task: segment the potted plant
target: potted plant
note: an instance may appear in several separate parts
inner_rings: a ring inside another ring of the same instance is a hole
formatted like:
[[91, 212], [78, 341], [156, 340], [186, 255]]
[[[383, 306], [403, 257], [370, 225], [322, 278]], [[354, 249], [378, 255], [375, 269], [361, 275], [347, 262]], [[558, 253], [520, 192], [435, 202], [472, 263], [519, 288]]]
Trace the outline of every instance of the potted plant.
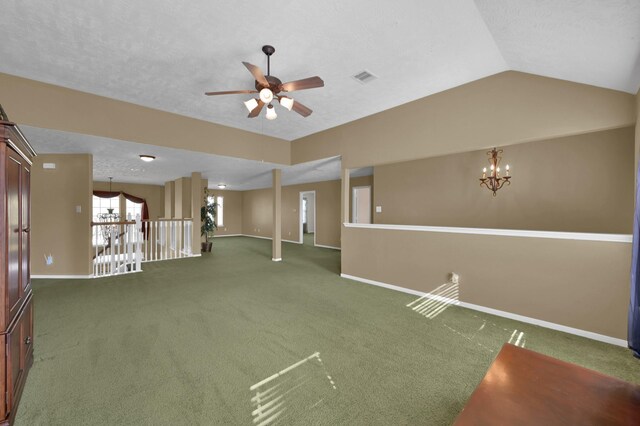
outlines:
[[212, 195], [205, 187], [204, 194], [204, 200], [203, 205], [201, 208], [201, 236], [205, 236], [205, 242], [201, 242], [201, 252], [211, 252], [212, 246], [212, 242], [208, 240], [213, 237], [214, 232], [217, 228], [216, 221], [216, 213], [217, 203], [215, 203]]

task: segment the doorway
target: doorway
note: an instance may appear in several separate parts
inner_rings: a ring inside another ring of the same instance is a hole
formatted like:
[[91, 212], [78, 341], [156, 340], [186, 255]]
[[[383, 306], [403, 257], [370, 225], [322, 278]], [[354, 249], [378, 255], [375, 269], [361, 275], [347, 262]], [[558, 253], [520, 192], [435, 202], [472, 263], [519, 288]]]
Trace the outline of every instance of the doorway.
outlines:
[[316, 238], [315, 237], [317, 229], [316, 222], [317, 200], [315, 191], [306, 191], [304, 192], [300, 192], [300, 204], [299, 208], [300, 216], [299, 243], [306, 245], [315, 246], [316, 242]]
[[358, 187], [353, 187], [352, 192], [352, 223], [371, 224], [371, 186], [360, 186]]

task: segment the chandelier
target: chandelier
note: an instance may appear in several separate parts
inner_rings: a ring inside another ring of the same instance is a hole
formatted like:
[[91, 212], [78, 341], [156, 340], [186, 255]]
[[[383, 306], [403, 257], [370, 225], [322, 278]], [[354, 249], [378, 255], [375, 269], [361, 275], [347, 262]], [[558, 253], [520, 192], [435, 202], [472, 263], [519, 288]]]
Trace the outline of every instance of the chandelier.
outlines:
[[[103, 236], [103, 240], [106, 242], [111, 243], [110, 239], [112, 234], [112, 228], [116, 231], [117, 236], [118, 227], [119, 225], [113, 223], [115, 222], [119, 222], [120, 218], [119, 214], [114, 212], [114, 210], [111, 205], [111, 198], [109, 198], [109, 207], [106, 213], [100, 213], [97, 215], [98, 221], [104, 223], [100, 227]], [[112, 193], [112, 177], [109, 177], [109, 192]]]
[[505, 167], [505, 176], [500, 176], [501, 170], [499, 164], [502, 158], [501, 155], [504, 151], [493, 148], [491, 151], [487, 152], [490, 168], [488, 171], [486, 167], [482, 169], [482, 176], [480, 179], [480, 186], [484, 186], [488, 189], [493, 192], [493, 196], [495, 197], [498, 190], [502, 188], [505, 184], [510, 185], [510, 168], [508, 164]]

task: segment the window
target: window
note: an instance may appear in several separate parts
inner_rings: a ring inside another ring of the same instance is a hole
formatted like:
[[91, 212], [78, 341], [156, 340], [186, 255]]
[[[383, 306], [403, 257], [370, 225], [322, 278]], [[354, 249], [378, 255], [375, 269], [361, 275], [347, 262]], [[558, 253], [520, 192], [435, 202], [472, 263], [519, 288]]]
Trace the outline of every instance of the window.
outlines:
[[129, 217], [130, 214], [131, 220], [135, 221], [138, 214], [142, 219], [142, 210], [143, 204], [141, 203], [135, 203], [129, 200], [126, 200], [126, 212], [125, 219]]
[[216, 211], [216, 225], [219, 226], [223, 226], [224, 222], [223, 223], [224, 203], [224, 197], [220, 196], [217, 196], [216, 199], [217, 206]]
[[303, 198], [303, 223], [307, 223], [307, 199], [305, 198]]
[[[107, 213], [109, 208], [113, 208], [114, 213], [119, 214], [119, 205], [120, 197], [108, 198], [101, 198], [93, 195], [92, 204], [92, 221], [99, 222], [100, 220], [98, 216], [103, 213]], [[101, 245], [105, 243], [101, 232], [99, 232], [99, 226], [92, 226], [93, 230], [92, 243]]]

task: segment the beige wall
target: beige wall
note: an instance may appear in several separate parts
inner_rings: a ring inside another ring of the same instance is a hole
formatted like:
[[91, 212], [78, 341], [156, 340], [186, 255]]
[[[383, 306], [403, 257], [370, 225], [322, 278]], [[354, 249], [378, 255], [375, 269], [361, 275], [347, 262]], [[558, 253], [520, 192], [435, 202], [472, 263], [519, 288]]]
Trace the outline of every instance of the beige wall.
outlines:
[[512, 168], [512, 184], [501, 189], [495, 197], [478, 183], [482, 167], [488, 167], [486, 150], [380, 166], [375, 167], [374, 205], [382, 205], [382, 213], [374, 213], [374, 223], [559, 231], [631, 234], [633, 221], [633, 166], [634, 132], [633, 127], [619, 129], [504, 147], [502, 169], [507, 162]]
[[531, 141], [631, 126], [635, 124], [635, 96], [626, 93], [512, 71], [508, 71], [479, 80], [378, 113], [292, 142], [292, 160], [294, 164], [338, 155], [342, 155], [343, 167], [351, 168], [424, 158]]
[[304, 184], [287, 186], [282, 187], [282, 240], [300, 242], [300, 192], [315, 191], [315, 206], [316, 210], [315, 225], [315, 244], [333, 247], [340, 247], [340, 181], [335, 180]]
[[[340, 180], [286, 186], [282, 186], [282, 226], [281, 235], [283, 240], [298, 242], [300, 238], [299, 228], [300, 202], [300, 192], [311, 191], [316, 191], [316, 227], [315, 236], [316, 244], [332, 247], [340, 247]], [[272, 188], [262, 189], [242, 192], [242, 203], [243, 211], [242, 218], [243, 234], [270, 238], [272, 234]]]
[[[165, 191], [164, 186], [157, 185], [137, 184], [117, 182], [112, 182], [112, 190], [124, 192], [145, 199], [149, 210], [149, 215], [150, 219], [155, 219], [164, 217], [164, 197]], [[93, 190], [109, 190], [109, 182], [101, 182], [93, 181]], [[121, 199], [120, 211], [125, 212], [125, 204], [124, 199]]]
[[273, 221], [273, 203], [272, 188], [242, 191], [242, 233], [248, 235], [271, 238]]
[[290, 164], [290, 142], [262, 135], [133, 104], [6, 74], [0, 73], [0, 90], [3, 107], [10, 112], [12, 120], [19, 124], [148, 144], [189, 150], [283, 164]]
[[211, 194], [218, 196], [222, 196], [224, 199], [223, 226], [219, 225], [215, 235], [221, 236], [224, 235], [235, 235], [242, 234], [243, 230], [242, 226], [243, 222], [243, 192], [228, 190], [210, 189]]
[[423, 292], [430, 291], [447, 281], [450, 271], [460, 275], [460, 301], [508, 312], [626, 340], [629, 293], [630, 243], [621, 243], [438, 233], [347, 228], [343, 230], [342, 273], [395, 285]]
[[[91, 245], [92, 186], [92, 157], [88, 154], [66, 154], [64, 155], [40, 155], [36, 157], [33, 164], [31, 185], [32, 215], [31, 266], [33, 275], [88, 275], [92, 274], [90, 249]], [[54, 264], [46, 266], [44, 255], [53, 255]], [[57, 164], [55, 169], [43, 169], [44, 162]], [[76, 206], [80, 206], [81, 212], [76, 211]]]

